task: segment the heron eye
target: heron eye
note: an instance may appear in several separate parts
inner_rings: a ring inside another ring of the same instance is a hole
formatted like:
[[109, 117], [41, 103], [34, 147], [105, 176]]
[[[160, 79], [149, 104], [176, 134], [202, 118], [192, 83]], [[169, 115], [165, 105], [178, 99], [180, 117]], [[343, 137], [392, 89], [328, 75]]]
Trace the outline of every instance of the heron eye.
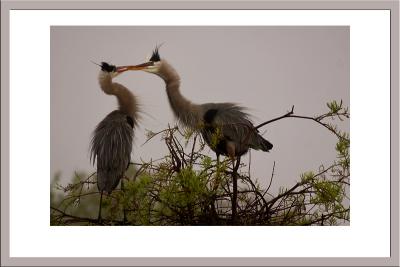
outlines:
[[101, 69], [102, 71], [111, 72], [115, 72], [116, 70], [116, 66], [114, 65], [109, 64], [105, 62], [101, 62]]

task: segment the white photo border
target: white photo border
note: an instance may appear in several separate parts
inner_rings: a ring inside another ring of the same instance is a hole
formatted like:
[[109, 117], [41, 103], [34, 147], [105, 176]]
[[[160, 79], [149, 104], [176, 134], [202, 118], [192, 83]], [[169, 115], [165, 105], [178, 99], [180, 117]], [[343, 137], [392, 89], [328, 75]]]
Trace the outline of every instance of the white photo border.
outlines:
[[[390, 257], [390, 10], [385, 10], [10, 10], [10, 257], [17, 257]], [[270, 26], [298, 25], [305, 26], [337, 25], [350, 26], [350, 52], [351, 162], [351, 226], [319, 227], [92, 227], [49, 227], [50, 113], [50, 26], [57, 25], [87, 25], [116, 26], [170, 25], [233, 26], [245, 25]], [[379, 140], [379, 146], [366, 147], [372, 140]], [[33, 202], [32, 209], [27, 209], [26, 198]], [[370, 216], [379, 210], [379, 220]], [[28, 62], [34, 62], [34, 68], [26, 68]], [[34, 218], [28, 222], [26, 218]]]

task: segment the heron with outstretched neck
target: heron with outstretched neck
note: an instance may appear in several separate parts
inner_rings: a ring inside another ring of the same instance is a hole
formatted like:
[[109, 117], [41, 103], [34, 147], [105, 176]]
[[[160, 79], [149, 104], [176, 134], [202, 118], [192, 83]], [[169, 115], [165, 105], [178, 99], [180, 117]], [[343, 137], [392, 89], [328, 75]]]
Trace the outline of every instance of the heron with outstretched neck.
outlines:
[[175, 69], [165, 60], [160, 58], [158, 47], [156, 47], [149, 61], [139, 65], [121, 67], [124, 71], [131, 70], [142, 70], [156, 75], [163, 79], [166, 85], [166, 90], [169, 102], [173, 112], [178, 121], [182, 126], [199, 131], [210, 148], [217, 154], [217, 163], [221, 154], [231, 157], [233, 168], [232, 222], [236, 225], [237, 203], [237, 172], [240, 165], [240, 160], [241, 156], [248, 152], [250, 148], [267, 152], [271, 150], [273, 145], [261, 136], [251, 121], [250, 116], [245, 110], [245, 108], [233, 103], [214, 103], [196, 104], [187, 99], [181, 94], [180, 89], [181, 80], [179, 75]]
[[[216, 153], [217, 157], [222, 154], [228, 156], [232, 159], [238, 158], [247, 152], [250, 148], [267, 152], [272, 149], [273, 145], [259, 134], [258, 130], [255, 129], [249, 114], [245, 112], [245, 108], [233, 103], [215, 103], [195, 104], [183, 96], [180, 91], [181, 78], [175, 69], [165, 60], [160, 58], [158, 46], [154, 51], [149, 61], [142, 64], [129, 66], [120, 67], [122, 71], [133, 70], [141, 70], [158, 75], [165, 82], [168, 99], [173, 112], [181, 125], [188, 128], [200, 131], [204, 139], [211, 149]], [[212, 142], [216, 134], [217, 136], [217, 142]]]
[[134, 129], [137, 125], [138, 115], [138, 104], [135, 97], [126, 87], [119, 83], [113, 82], [113, 79], [127, 69], [120, 68], [102, 61], [101, 68], [98, 78], [100, 87], [105, 94], [109, 95], [113, 95], [118, 99], [119, 108], [108, 114], [97, 126], [94, 131], [90, 146], [90, 158], [93, 164], [97, 162], [97, 186], [100, 193], [100, 200], [98, 216], [98, 220], [101, 221], [101, 213], [103, 192], [110, 194], [116, 188], [128, 167], [129, 167], [134, 133]]

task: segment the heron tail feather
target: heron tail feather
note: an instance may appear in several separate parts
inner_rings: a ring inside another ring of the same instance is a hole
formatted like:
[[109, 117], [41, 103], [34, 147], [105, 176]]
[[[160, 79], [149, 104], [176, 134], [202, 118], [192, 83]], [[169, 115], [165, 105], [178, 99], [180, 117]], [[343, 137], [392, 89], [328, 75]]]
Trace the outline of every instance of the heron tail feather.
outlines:
[[267, 152], [273, 148], [272, 142], [271, 144], [268, 140], [267, 140], [262, 137], [262, 136], [258, 134], [256, 137], [256, 138], [255, 142], [251, 142], [253, 143], [249, 146], [252, 148], [257, 150], [261, 150]]

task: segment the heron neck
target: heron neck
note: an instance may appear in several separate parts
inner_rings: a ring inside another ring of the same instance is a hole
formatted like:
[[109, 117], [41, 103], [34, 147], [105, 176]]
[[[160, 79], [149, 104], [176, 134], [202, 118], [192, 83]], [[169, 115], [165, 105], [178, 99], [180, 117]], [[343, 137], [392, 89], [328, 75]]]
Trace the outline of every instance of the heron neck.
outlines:
[[181, 94], [180, 89], [180, 78], [178, 74], [173, 67], [168, 64], [169, 63], [164, 62], [164, 66], [160, 75], [166, 83], [166, 89], [170, 105], [173, 111], [175, 116], [178, 118], [179, 122], [188, 127], [194, 128], [198, 126], [200, 121], [199, 116], [199, 105], [193, 103], [187, 99]]
[[119, 106], [120, 111], [129, 115], [132, 119], [136, 118], [138, 110], [138, 104], [134, 96], [126, 87], [121, 84], [112, 82], [112, 76], [101, 71], [99, 78], [100, 86], [104, 93], [116, 96]]

